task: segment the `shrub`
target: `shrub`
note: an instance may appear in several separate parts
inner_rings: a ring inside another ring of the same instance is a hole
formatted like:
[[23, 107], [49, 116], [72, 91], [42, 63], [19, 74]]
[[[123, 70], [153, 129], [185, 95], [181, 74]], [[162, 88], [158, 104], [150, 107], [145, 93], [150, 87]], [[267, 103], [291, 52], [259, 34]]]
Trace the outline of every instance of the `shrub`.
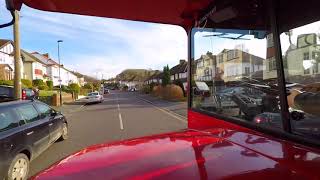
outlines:
[[2, 85], [13, 86], [14, 84], [13, 80], [0, 80], [0, 85]]
[[42, 81], [44, 80], [38, 79], [34, 79], [36, 80], [32, 80], [34, 81], [32, 82], [34, 87], [38, 87], [39, 89], [40, 86], [47, 85]]
[[48, 90], [48, 86], [45, 84], [41, 84], [43, 85], [39, 85], [38, 88], [40, 90]]
[[186, 97], [186, 93], [184, 89], [183, 82], [182, 84], [181, 80], [177, 79], [179, 80], [175, 80], [174, 83], [174, 84], [178, 86], [182, 89], [184, 97]]
[[53, 90], [53, 81], [47, 81], [46, 83], [48, 87], [49, 90]]
[[79, 85], [75, 83], [70, 83], [72, 84], [68, 84], [70, 85], [68, 86], [70, 91], [74, 93], [79, 93], [80, 91], [80, 86]]
[[32, 88], [32, 81], [28, 79], [21, 79], [21, 81], [22, 85], [23, 85], [28, 88]]

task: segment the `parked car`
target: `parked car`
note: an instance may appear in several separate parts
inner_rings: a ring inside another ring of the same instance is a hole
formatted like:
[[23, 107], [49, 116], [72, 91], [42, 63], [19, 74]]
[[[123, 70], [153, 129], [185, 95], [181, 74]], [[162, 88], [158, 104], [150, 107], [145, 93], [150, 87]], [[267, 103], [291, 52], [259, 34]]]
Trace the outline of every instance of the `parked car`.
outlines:
[[103, 101], [103, 96], [98, 92], [91, 92], [93, 93], [89, 93], [87, 97], [85, 98], [85, 102], [88, 103], [102, 103]]
[[38, 101], [28, 100], [24, 101], [19, 101], [5, 102], [0, 104], [0, 179], [7, 179], [11, 180], [20, 179], [25, 179], [28, 177], [29, 163], [45, 150], [52, 144], [58, 140], [64, 140], [68, 138], [68, 124], [66, 118], [61, 113], [56, 111], [47, 105]]
[[[15, 100], [14, 95], [14, 87], [10, 86], [1, 85], [0, 88], [0, 102], [6, 102]], [[35, 94], [33, 90], [31, 89], [23, 88], [22, 91], [22, 99], [25, 100], [30, 100], [35, 98]]]
[[135, 87], [133, 88], [128, 89], [128, 91], [133, 92], [135, 92], [137, 89]]

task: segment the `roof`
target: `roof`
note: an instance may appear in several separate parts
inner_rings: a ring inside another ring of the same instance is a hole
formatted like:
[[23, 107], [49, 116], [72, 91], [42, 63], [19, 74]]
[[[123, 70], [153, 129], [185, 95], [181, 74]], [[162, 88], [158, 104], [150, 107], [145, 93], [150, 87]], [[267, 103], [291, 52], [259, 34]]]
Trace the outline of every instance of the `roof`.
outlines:
[[10, 43], [14, 43], [10, 40], [6, 39], [0, 39], [0, 48], [1, 48], [7, 44]]
[[26, 51], [22, 49], [21, 48], [21, 52], [22, 60], [25, 62], [36, 62], [37, 61], [35, 57]]
[[37, 59], [37, 61], [45, 65], [53, 65], [56, 63], [52, 63], [55, 61], [53, 61], [41, 54], [37, 52], [32, 52], [34, 53], [30, 53]]
[[183, 60], [180, 60], [180, 63], [172, 68], [170, 70], [170, 74], [175, 74], [187, 72], [187, 68], [188, 64], [187, 61]]

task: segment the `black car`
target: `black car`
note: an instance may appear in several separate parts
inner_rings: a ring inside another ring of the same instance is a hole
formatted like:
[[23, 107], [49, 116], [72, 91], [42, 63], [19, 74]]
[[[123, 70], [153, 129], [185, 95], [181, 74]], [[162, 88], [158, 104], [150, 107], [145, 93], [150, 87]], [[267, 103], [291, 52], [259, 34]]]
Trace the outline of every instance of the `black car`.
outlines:
[[27, 179], [29, 168], [29, 162], [34, 159], [51, 145], [58, 140], [65, 140], [68, 136], [68, 126], [66, 118], [60, 113], [56, 111], [47, 105], [38, 101], [28, 100], [19, 101], [5, 102], [0, 104], [0, 179], [14, 180], [15, 179]]
[[[14, 88], [11, 86], [0, 85], [0, 102], [4, 102], [13, 101], [14, 99]], [[25, 100], [30, 100], [35, 98], [35, 94], [33, 90], [32, 89], [24, 88], [22, 90], [22, 99]]]

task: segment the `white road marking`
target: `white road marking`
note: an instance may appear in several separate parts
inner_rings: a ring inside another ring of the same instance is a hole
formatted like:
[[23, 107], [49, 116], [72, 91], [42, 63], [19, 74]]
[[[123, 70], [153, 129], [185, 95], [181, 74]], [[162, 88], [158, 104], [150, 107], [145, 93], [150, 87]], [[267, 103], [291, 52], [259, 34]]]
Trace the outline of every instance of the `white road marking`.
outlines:
[[118, 94], [117, 96], [117, 100], [118, 114], [119, 119], [120, 123], [120, 129], [123, 130], [124, 129], [122, 117], [121, 112], [120, 106], [118, 98]]
[[162, 112], [167, 114], [184, 123], [188, 123], [186, 118], [185, 117], [171, 111], [165, 108], [161, 108], [155, 105], [151, 102], [145, 99], [139, 97], [136, 99], [140, 99], [138, 100], [146, 102], [151, 105], [155, 108]]
[[119, 113], [119, 117], [120, 125], [120, 129], [123, 130], [124, 129], [123, 124], [121, 113]]

